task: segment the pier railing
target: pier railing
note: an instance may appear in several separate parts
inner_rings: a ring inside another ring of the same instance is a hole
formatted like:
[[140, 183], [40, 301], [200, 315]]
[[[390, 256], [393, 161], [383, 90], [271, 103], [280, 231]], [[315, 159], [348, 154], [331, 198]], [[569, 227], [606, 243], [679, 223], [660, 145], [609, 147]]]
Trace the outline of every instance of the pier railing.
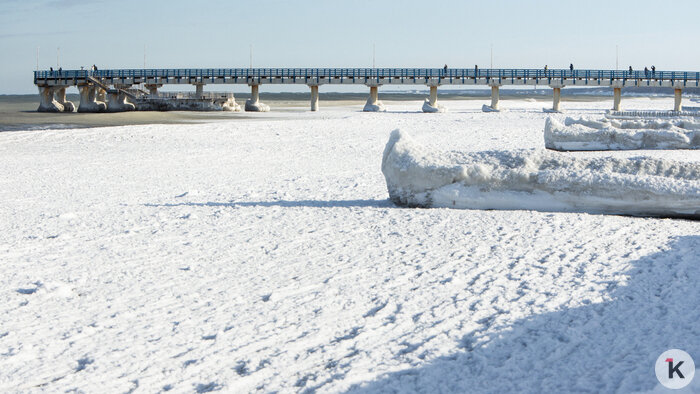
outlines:
[[587, 70], [553, 69], [517, 69], [441, 68], [213, 68], [203, 69], [140, 69], [90, 70], [34, 71], [34, 79], [75, 78], [85, 78], [89, 77], [102, 78], [186, 78], [190, 77], [203, 78], [358, 78], [497, 78], [526, 79], [539, 78], [582, 79], [604, 79], [619, 80], [630, 79], [647, 80], [696, 81], [700, 80], [700, 72], [680, 71], [669, 71]]

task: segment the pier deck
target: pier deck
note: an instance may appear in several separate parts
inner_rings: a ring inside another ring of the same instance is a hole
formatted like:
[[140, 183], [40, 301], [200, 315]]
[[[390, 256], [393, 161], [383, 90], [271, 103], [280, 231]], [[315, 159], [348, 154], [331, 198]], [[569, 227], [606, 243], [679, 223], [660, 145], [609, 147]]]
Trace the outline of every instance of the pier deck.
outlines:
[[251, 86], [253, 96], [246, 105], [247, 111], [266, 110], [265, 104], [258, 104], [258, 86], [268, 84], [304, 84], [312, 88], [312, 110], [318, 110], [318, 87], [322, 85], [365, 85], [370, 87], [370, 97], [366, 108], [382, 108], [377, 99], [377, 87], [384, 85], [425, 85], [430, 87], [431, 93], [427, 102], [428, 108], [437, 108], [437, 87], [445, 85], [486, 85], [492, 88], [491, 110], [498, 111], [498, 90], [500, 86], [515, 85], [548, 85], [554, 89], [553, 111], [559, 111], [560, 89], [569, 86], [605, 86], [614, 88], [614, 110], [620, 110], [621, 89], [625, 87], [669, 87], [676, 91], [676, 100], [673, 110], [680, 111], [681, 90], [690, 87], [700, 87], [700, 72], [684, 71], [643, 71], [544, 69], [481, 69], [475, 68], [237, 68], [179, 69], [131, 69], [34, 71], [34, 82], [42, 93], [42, 104], [38, 110], [54, 110], [65, 101], [65, 87], [77, 86], [81, 93], [81, 106], [87, 111], [94, 112], [104, 110], [98, 103], [100, 93], [109, 92], [114, 110], [125, 110], [132, 109], [128, 104], [130, 86], [143, 84], [153, 95], [164, 85], [195, 85], [197, 94], [202, 95], [204, 86], [212, 84], [243, 84]]

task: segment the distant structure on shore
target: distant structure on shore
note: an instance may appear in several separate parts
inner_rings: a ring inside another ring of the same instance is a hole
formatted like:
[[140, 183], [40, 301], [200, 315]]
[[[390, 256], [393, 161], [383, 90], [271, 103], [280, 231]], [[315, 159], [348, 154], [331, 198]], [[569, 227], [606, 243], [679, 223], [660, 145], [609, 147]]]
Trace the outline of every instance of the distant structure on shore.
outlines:
[[[78, 112], [118, 112], [136, 110], [178, 110], [211, 111], [220, 110], [241, 111], [232, 93], [204, 93], [204, 85], [245, 84], [251, 87], [251, 98], [246, 101], [244, 110], [255, 112], [269, 111], [269, 107], [259, 101], [259, 86], [266, 84], [303, 84], [309, 86], [311, 93], [311, 111], [319, 110], [319, 85], [364, 85], [370, 88], [370, 95], [364, 107], [364, 111], [384, 111], [385, 107], [378, 98], [378, 88], [383, 85], [427, 85], [431, 91], [422, 108], [423, 112], [440, 112], [446, 109], [438, 103], [437, 88], [443, 85], [485, 85], [491, 87], [491, 104], [482, 106], [485, 112], [499, 112], [499, 87], [509, 85], [547, 85], [553, 89], [553, 106], [546, 112], [560, 112], [561, 89], [567, 86], [602, 86], [614, 88], [613, 110], [620, 111], [622, 87], [673, 87], [675, 94], [674, 111], [681, 111], [682, 90], [687, 87], [700, 87], [700, 72], [670, 71], [630, 71], [551, 69], [482, 69], [474, 68], [258, 68], [236, 69], [137, 69], [34, 71], [34, 81], [41, 94], [40, 112], [71, 112], [75, 110], [74, 104], [66, 100], [66, 89], [75, 85], [80, 93]], [[193, 93], [159, 93], [158, 89], [167, 84], [196, 86]]]

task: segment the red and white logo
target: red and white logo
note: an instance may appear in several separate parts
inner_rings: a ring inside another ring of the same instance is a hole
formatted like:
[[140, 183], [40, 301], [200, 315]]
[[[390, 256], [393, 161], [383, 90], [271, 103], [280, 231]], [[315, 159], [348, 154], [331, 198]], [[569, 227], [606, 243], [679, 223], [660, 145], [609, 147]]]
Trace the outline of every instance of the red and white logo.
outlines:
[[690, 384], [694, 377], [695, 369], [695, 365], [693, 360], [689, 354], [682, 350], [676, 349], [670, 349], [661, 354], [656, 361], [655, 367], [655, 371], [657, 378], [662, 385], [670, 389], [680, 389]]

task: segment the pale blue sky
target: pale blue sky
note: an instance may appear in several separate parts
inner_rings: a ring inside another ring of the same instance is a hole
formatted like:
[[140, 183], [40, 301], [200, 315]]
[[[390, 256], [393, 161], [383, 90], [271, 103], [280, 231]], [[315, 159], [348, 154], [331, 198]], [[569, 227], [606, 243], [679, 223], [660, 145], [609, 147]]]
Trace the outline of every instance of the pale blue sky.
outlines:
[[440, 67], [446, 63], [451, 67], [489, 67], [491, 45], [494, 53], [494, 67], [565, 68], [572, 61], [577, 68], [615, 69], [615, 46], [619, 46], [620, 68], [641, 68], [655, 64], [658, 70], [699, 70], [700, 4], [697, 0], [667, 1], [477, 1], [273, 1], [158, 1], [0, 0], [0, 94], [33, 93], [32, 72], [36, 67], [36, 53], [39, 46], [39, 65], [42, 70], [57, 66], [57, 47], [60, 47], [60, 63], [65, 70], [96, 64], [101, 68], [142, 68], [145, 44], [147, 67], [170, 68], [205, 67], [248, 67], [249, 47], [253, 45], [254, 67], [370, 67], [372, 63], [372, 45], [376, 45], [376, 67]]

